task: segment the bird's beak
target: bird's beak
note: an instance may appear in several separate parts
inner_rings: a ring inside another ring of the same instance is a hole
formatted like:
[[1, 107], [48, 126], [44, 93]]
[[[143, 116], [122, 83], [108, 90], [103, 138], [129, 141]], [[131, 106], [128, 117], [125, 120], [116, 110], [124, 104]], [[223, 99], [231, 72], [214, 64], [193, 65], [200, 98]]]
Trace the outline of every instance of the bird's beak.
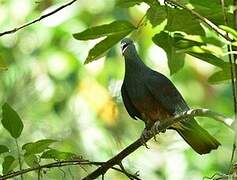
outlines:
[[126, 50], [128, 46], [128, 44], [121, 44], [122, 53], [124, 56], [124, 53]]

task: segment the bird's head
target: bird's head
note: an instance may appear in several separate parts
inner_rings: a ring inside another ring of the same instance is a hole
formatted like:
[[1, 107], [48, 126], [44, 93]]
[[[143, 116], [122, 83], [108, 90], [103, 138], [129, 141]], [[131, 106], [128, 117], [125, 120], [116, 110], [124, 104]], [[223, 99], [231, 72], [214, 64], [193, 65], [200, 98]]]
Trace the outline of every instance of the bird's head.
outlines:
[[132, 40], [128, 38], [124, 38], [123, 40], [122, 38], [121, 44], [121, 48], [123, 56], [129, 55], [129, 54], [135, 50], [135, 46]]

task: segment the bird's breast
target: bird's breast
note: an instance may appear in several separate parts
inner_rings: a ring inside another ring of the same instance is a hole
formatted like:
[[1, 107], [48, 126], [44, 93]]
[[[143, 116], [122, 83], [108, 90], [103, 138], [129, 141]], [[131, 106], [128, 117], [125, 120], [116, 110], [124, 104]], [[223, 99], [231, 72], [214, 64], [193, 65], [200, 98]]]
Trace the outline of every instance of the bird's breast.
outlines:
[[163, 120], [169, 117], [170, 115], [153, 97], [149, 96], [145, 96], [145, 97], [138, 99], [135, 102], [134, 100], [134, 105], [138, 110], [143, 117], [144, 121], [149, 121], [149, 124], [153, 124], [155, 122], [159, 120]]

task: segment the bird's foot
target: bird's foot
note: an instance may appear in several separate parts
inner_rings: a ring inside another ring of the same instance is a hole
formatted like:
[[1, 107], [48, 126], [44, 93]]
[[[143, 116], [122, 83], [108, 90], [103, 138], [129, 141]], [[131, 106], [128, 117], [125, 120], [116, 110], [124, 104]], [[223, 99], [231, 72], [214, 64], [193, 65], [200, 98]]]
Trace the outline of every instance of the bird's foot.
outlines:
[[142, 145], [143, 144], [148, 150], [149, 148], [146, 143], [147, 139], [150, 137], [151, 131], [146, 129], [147, 128], [145, 128], [142, 133], [140, 137]]
[[159, 129], [160, 121], [156, 121], [152, 127], [151, 130], [152, 133], [155, 141], [157, 141], [156, 136], [158, 133], [159, 135]]

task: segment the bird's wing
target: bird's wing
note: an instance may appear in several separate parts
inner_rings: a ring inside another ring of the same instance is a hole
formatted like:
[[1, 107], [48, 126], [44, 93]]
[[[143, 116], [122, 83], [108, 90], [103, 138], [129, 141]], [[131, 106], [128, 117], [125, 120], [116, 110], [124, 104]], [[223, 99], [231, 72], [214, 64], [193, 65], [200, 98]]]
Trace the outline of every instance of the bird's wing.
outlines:
[[145, 82], [146, 86], [152, 95], [159, 103], [159, 104], [171, 114], [176, 115], [174, 114], [178, 114], [181, 112], [188, 110], [189, 108], [188, 106], [179, 92], [170, 80], [163, 75], [155, 71], [150, 71], [150, 72], [145, 78]]
[[125, 84], [123, 83], [121, 90], [122, 98], [126, 109], [128, 113], [132, 118], [137, 120], [136, 116], [137, 117], [139, 118], [142, 119], [140, 114], [136, 108], [134, 106], [131, 101], [127, 92], [127, 90]]

